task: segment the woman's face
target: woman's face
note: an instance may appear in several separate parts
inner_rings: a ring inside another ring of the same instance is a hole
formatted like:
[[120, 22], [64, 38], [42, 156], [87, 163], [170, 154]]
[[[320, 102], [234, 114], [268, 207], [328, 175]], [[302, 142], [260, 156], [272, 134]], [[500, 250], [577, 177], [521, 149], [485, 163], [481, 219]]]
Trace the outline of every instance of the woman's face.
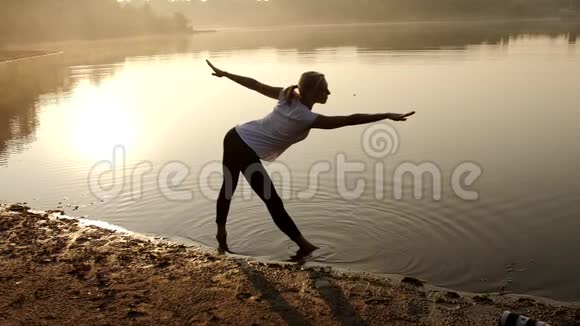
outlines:
[[315, 91], [314, 97], [315, 103], [319, 103], [323, 104], [327, 102], [328, 96], [329, 95], [331, 94], [328, 88], [328, 84], [325, 78], [323, 78], [318, 86], [319, 87]]

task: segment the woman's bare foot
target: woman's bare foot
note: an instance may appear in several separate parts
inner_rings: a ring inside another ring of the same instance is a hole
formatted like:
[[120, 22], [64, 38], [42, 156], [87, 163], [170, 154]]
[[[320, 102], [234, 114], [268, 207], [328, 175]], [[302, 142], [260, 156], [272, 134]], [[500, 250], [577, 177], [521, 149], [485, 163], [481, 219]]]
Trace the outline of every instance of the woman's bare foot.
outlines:
[[229, 248], [227, 244], [227, 233], [225, 227], [225, 225], [218, 225], [218, 229], [216, 237], [216, 239], [218, 242], [218, 249], [224, 251], [228, 251], [229, 253]]
[[320, 248], [307, 241], [302, 235], [301, 237], [296, 240], [296, 242], [300, 249], [299, 249], [297, 254], [304, 256], [309, 254], [315, 250]]

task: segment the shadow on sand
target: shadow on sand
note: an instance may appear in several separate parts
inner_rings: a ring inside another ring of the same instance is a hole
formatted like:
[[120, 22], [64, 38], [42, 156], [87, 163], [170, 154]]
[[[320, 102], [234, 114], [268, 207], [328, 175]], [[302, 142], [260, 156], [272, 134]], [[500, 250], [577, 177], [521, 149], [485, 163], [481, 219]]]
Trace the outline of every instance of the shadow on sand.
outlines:
[[[270, 282], [266, 278], [262, 273], [253, 268], [246, 261], [240, 260], [238, 262], [239, 267], [253, 286], [270, 305], [271, 309], [279, 315], [284, 321], [290, 325], [313, 325], [310, 321], [285, 299], [282, 296], [279, 290]], [[343, 325], [368, 325], [358, 314], [354, 308], [347, 299], [341, 289], [335, 284], [333, 279], [324, 273], [320, 272], [315, 269], [310, 269], [309, 271], [312, 288], [315, 288], [320, 296], [326, 303], [332, 312], [334, 319]], [[299, 266], [302, 263], [298, 262]]]

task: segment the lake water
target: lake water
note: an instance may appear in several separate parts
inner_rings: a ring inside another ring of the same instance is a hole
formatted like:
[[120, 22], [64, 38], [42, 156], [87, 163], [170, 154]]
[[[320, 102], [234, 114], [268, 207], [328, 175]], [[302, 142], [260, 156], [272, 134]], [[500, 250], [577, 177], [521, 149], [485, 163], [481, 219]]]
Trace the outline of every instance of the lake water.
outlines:
[[[232, 30], [183, 37], [47, 44], [44, 48], [65, 49], [62, 54], [0, 65], [0, 199], [6, 202], [25, 202], [36, 209], [63, 208], [68, 214], [102, 220], [138, 232], [160, 236], [190, 244], [215, 245], [215, 197], [221, 181], [219, 164], [223, 135], [234, 125], [267, 115], [276, 102], [226, 80], [212, 77], [204, 59], [228, 71], [252, 77], [274, 86], [294, 85], [302, 71], [317, 70], [326, 74], [332, 94], [327, 104], [315, 106], [313, 110], [328, 115], [418, 111], [408, 122], [372, 124], [327, 131], [312, 130], [308, 138], [285, 152], [276, 163], [267, 165], [289, 212], [305, 236], [320, 247], [312, 261], [355, 270], [412, 275], [438, 285], [463, 290], [490, 292], [505, 291], [579, 301], [580, 193], [580, 47], [576, 37], [579, 27], [554, 23], [479, 23], [467, 24], [417, 23]], [[243, 181], [234, 199], [228, 221], [230, 247], [241, 254], [286, 261], [297, 249], [275, 226], [263, 204]], [[423, 179], [399, 172], [422, 167], [429, 173]], [[105, 173], [117, 144], [116, 174]], [[342, 173], [356, 164], [359, 172]]]

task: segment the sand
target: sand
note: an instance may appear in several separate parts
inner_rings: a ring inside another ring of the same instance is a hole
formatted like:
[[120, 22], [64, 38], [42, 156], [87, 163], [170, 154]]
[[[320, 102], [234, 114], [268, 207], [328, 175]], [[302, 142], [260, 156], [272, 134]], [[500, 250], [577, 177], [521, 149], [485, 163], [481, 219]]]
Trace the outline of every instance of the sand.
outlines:
[[115, 231], [90, 225], [81, 219], [64, 219], [59, 212], [30, 212], [28, 208], [16, 205], [0, 207], [0, 325], [191, 325], [196, 324], [229, 325], [495, 325], [503, 310], [516, 311], [556, 325], [580, 325], [580, 304], [558, 302], [540, 298], [512, 295], [462, 293], [435, 287], [412, 278], [335, 270], [328, 267], [305, 268], [298, 264], [257, 262], [251, 259], [221, 254], [209, 248], [190, 247], [122, 231]]

